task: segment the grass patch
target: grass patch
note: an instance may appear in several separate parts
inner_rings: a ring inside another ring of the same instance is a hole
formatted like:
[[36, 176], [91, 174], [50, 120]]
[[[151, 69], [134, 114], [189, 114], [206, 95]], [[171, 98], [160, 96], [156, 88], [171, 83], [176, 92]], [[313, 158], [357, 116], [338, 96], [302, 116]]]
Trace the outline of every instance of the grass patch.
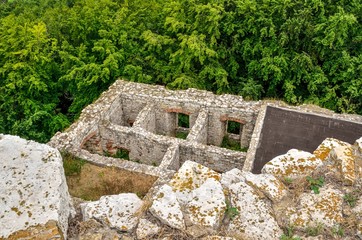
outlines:
[[306, 228], [306, 232], [308, 236], [317, 236], [321, 234], [324, 228], [323, 224], [322, 223], [318, 223], [314, 226], [309, 226]]
[[186, 139], [188, 135], [188, 133], [184, 132], [176, 132], [176, 138], [182, 139]]
[[241, 142], [231, 139], [226, 135], [223, 139], [221, 144], [220, 147], [225, 148], [236, 151], [246, 152], [249, 149], [247, 148], [241, 148], [240, 143]]
[[129, 157], [129, 151], [125, 149], [120, 149], [122, 148], [118, 149], [116, 153], [114, 154], [109, 153], [108, 151], [104, 151], [103, 154], [108, 157], [118, 158], [126, 160], [130, 160]]
[[86, 161], [77, 157], [70, 153], [65, 152], [61, 152], [61, 153], [63, 160], [63, 166], [65, 174], [65, 176], [71, 176], [80, 174], [81, 170], [83, 165], [86, 164]]
[[292, 226], [287, 226], [284, 232], [284, 235], [283, 233], [281, 237], [280, 235], [280, 240], [301, 240], [301, 238], [297, 236], [294, 236], [294, 227]]
[[124, 170], [113, 167], [101, 167], [88, 163], [81, 166], [81, 170], [76, 174], [66, 176], [69, 191], [71, 195], [86, 200], [98, 200], [101, 196], [118, 194], [123, 193], [136, 193], [140, 198], [144, 197], [157, 179], [156, 177]]
[[346, 203], [351, 207], [355, 207], [356, 203], [359, 198], [360, 194], [359, 191], [353, 191], [353, 192], [345, 194], [343, 198]]

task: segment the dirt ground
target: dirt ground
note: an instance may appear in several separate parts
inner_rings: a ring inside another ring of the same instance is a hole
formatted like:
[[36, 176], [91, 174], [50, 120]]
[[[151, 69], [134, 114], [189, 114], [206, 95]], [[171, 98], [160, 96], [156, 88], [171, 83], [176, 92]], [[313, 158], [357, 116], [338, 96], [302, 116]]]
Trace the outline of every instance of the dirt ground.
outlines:
[[104, 195], [112, 195], [122, 193], [136, 193], [141, 199], [145, 196], [157, 178], [152, 176], [118, 169], [113, 167], [101, 167], [88, 163], [86, 163], [82, 166], [80, 174], [72, 175], [66, 177], [70, 194], [74, 197], [81, 198], [85, 200], [97, 200]]

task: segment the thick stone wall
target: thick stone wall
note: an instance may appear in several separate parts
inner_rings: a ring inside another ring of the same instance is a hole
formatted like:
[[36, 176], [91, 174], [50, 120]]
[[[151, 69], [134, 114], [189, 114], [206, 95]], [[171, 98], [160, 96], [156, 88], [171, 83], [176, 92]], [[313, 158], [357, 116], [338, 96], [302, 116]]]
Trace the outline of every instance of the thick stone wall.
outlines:
[[329, 138], [335, 138], [353, 144], [355, 140], [362, 136], [362, 122], [341, 117], [343, 116], [334, 117], [324, 114], [309, 113], [302, 111], [297, 111], [290, 108], [280, 108], [268, 106], [263, 120], [262, 133], [260, 139], [258, 139], [258, 146], [256, 151], [253, 169], [253, 173], [260, 173], [261, 168], [269, 161], [273, 158], [284, 153], [293, 148], [310, 152], [313, 152], [324, 139]]

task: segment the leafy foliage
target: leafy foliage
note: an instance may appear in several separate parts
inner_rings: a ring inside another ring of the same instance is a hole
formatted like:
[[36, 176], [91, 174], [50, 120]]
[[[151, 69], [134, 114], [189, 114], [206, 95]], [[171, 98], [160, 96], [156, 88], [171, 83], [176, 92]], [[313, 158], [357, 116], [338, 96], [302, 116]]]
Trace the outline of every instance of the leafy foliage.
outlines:
[[323, 186], [324, 184], [324, 178], [322, 177], [317, 178], [319, 179], [315, 179], [309, 176], [307, 176], [306, 180], [307, 180], [310, 186], [310, 188], [315, 194], [319, 194], [320, 193], [319, 188]]
[[229, 93], [243, 95], [245, 99], [278, 98], [292, 104], [309, 103], [317, 104], [339, 112], [362, 114], [362, 29], [361, 18], [362, 4], [359, 0], [343, 1], [323, 1], [311, 0], [281, 1], [251, 0], [247, 1], [233, 0], [152, 0], [148, 1], [96, 0], [9, 0], [0, 2], [0, 132], [15, 134], [45, 143], [57, 131], [64, 129], [79, 116], [81, 109], [93, 101], [119, 77], [134, 81], [152, 84], [161, 84], [174, 89], [198, 88], [210, 90], [216, 93]]

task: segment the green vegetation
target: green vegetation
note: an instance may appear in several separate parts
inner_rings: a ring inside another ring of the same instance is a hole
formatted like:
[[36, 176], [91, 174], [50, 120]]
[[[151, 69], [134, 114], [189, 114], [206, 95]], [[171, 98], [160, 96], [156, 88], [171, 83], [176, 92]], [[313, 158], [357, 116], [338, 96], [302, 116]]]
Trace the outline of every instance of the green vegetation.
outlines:
[[309, 226], [306, 228], [306, 232], [308, 236], [317, 236], [321, 234], [324, 228], [323, 224], [322, 223], [318, 223], [314, 226]]
[[232, 206], [229, 201], [226, 201], [226, 205], [225, 214], [228, 218], [232, 219], [238, 215], [240, 214], [237, 208], [236, 207], [232, 207]]
[[359, 199], [360, 193], [359, 191], [355, 191], [350, 193], [345, 194], [343, 198], [348, 205], [352, 207], [355, 207], [357, 200]]
[[110, 152], [106, 151], [105, 150], [103, 154], [108, 157], [118, 158], [126, 160], [130, 160], [129, 157], [129, 152], [128, 150], [119, 148], [115, 154], [111, 154]]
[[249, 149], [247, 148], [241, 148], [240, 143], [241, 142], [232, 139], [227, 136], [229, 135], [225, 135], [220, 146], [220, 147], [230, 149], [230, 150], [246, 152]]
[[280, 238], [280, 240], [301, 240], [301, 238], [297, 236], [294, 237], [294, 227], [292, 226], [287, 226], [285, 230], [285, 232]]
[[236, 134], [240, 134], [240, 126], [241, 124], [237, 122], [231, 121], [227, 121], [227, 132], [230, 133]]
[[281, 1], [252, 0], [248, 1], [232, 0], [152, 0], [148, 1], [94, 0], [9, 0], [0, 2], [0, 132], [13, 134], [45, 143], [56, 132], [65, 128], [79, 116], [81, 109], [93, 101], [119, 77], [133, 81], [154, 84], [161, 84], [173, 89], [199, 88], [219, 93], [240, 94], [246, 99], [277, 98], [292, 104], [309, 103], [316, 104], [336, 111], [362, 114], [362, 20], [361, 16], [362, 4], [360, 0], [342, 1], [319, 1], [309, 0]]
[[338, 225], [336, 226], [335, 226], [332, 230], [333, 235], [340, 236], [338, 237], [342, 237], [344, 236], [344, 232], [343, 228], [339, 225]]
[[186, 128], [190, 128], [189, 121], [189, 116], [185, 114], [180, 113], [176, 114], [178, 115], [178, 126], [181, 127]]
[[76, 157], [70, 153], [64, 152], [61, 153], [63, 160], [63, 164], [65, 175], [66, 176], [68, 176], [79, 175], [84, 164], [86, 164], [86, 161], [77, 157]]
[[293, 183], [293, 179], [289, 177], [284, 177], [284, 182], [289, 185]]
[[174, 137], [181, 139], [186, 139], [188, 135], [188, 133], [186, 132], [176, 132], [176, 136]]
[[319, 188], [323, 186], [324, 184], [324, 178], [322, 177], [317, 178], [319, 179], [315, 179], [309, 176], [306, 178], [309, 184], [310, 188], [315, 194], [319, 194], [320, 193]]

